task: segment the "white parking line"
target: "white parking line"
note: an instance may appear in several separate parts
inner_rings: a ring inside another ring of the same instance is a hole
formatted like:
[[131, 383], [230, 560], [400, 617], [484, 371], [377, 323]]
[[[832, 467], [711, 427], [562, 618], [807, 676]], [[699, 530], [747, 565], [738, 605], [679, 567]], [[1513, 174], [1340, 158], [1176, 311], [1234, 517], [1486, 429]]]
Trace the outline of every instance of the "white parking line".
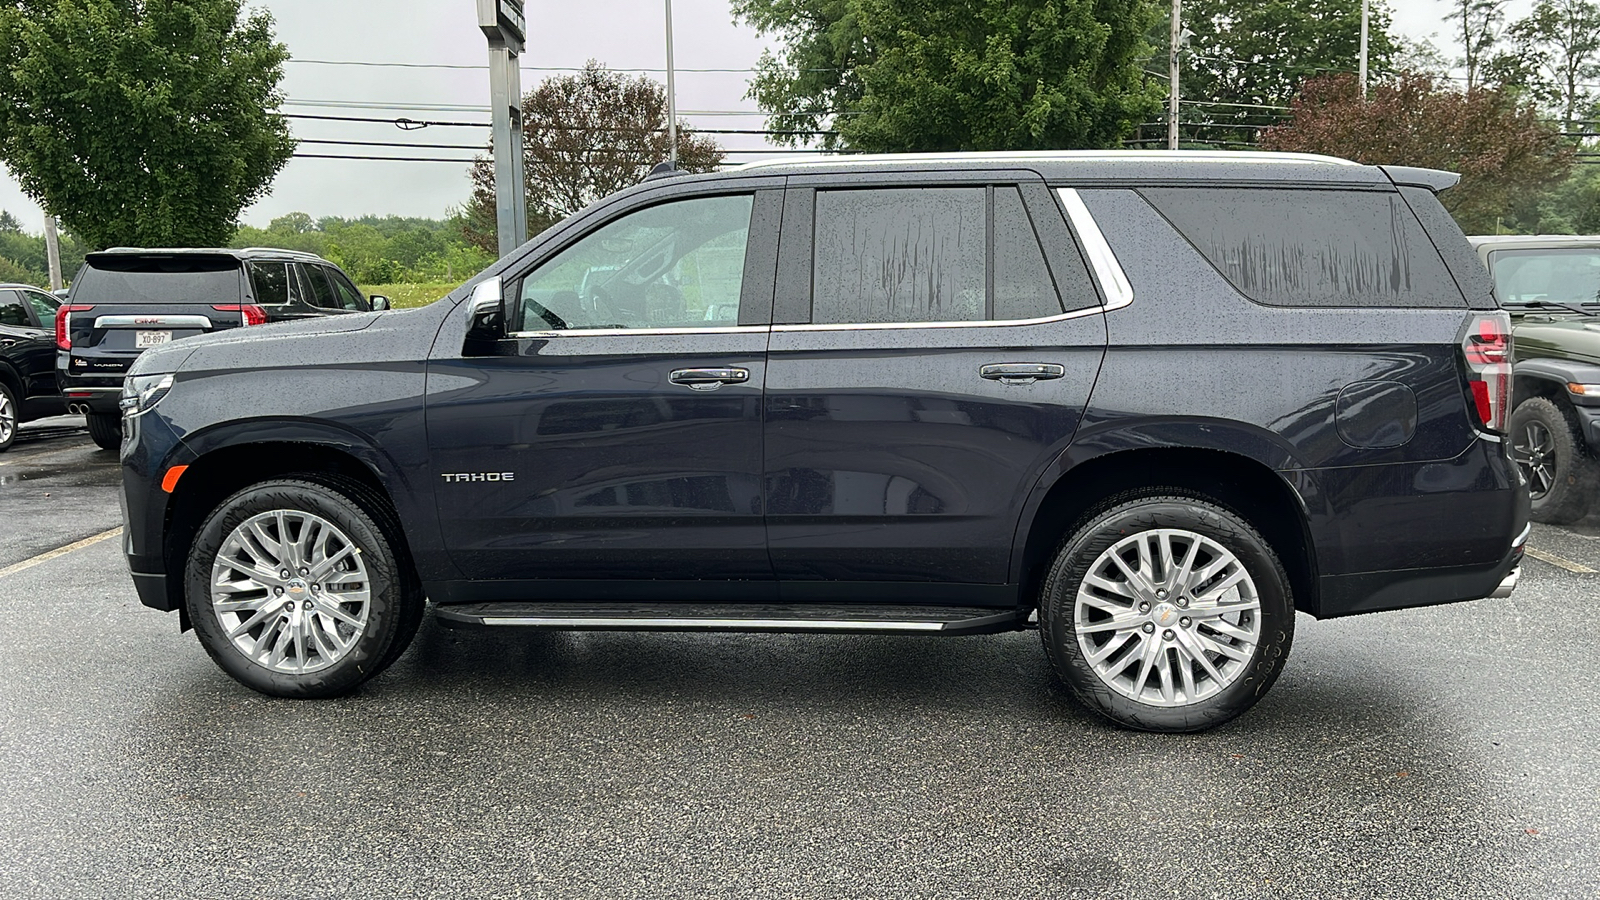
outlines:
[[75, 551], [104, 541], [122, 534], [124, 528], [120, 526], [115, 528], [72, 543], [0, 569], [0, 578], [14, 574]]
[[1551, 564], [1573, 573], [1582, 574], [1595, 574], [1596, 570], [1554, 554], [1531, 547], [1527, 547], [1524, 552], [1531, 557]]

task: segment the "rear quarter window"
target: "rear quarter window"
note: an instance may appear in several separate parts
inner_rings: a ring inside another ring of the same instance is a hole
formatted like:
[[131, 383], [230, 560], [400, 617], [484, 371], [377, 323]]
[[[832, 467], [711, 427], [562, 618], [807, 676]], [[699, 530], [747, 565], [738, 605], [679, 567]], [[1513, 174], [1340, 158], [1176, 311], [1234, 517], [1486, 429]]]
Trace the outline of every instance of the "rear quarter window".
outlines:
[[1191, 188], [1144, 188], [1145, 198], [1245, 296], [1264, 305], [1294, 307], [1402, 307], [1465, 308], [1467, 304], [1425, 231], [1403, 198], [1397, 192], [1319, 189]]

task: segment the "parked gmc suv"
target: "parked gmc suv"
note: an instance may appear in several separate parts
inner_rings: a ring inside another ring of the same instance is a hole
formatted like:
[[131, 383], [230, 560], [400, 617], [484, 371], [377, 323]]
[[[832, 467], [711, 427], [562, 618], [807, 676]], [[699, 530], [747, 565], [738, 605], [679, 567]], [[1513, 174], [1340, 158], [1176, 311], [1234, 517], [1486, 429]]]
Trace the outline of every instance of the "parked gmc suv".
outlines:
[[419, 310], [247, 329], [155, 347], [135, 364], [123, 395], [126, 552], [143, 603], [177, 613], [222, 668], [250, 687], [278, 696], [323, 697], [350, 691], [405, 651], [430, 600], [440, 619], [494, 627], [977, 634], [1036, 628], [1061, 679], [1092, 708], [1132, 728], [1191, 732], [1231, 719], [1266, 694], [1289, 652], [1296, 609], [1322, 618], [1506, 595], [1517, 581], [1529, 503], [1506, 447], [1510, 330], [1471, 247], [1434, 196], [1455, 175], [1297, 155], [1128, 152], [852, 157], [756, 164], [712, 175], [654, 177], [553, 227], [440, 302]]
[[123, 378], [133, 360], [145, 350], [181, 338], [271, 322], [388, 309], [386, 297], [365, 298], [338, 267], [311, 254], [265, 248], [178, 250], [119, 249], [89, 254], [56, 318], [57, 369], [72, 412], [85, 414], [92, 438], [104, 449], [116, 449], [121, 440], [118, 404]]

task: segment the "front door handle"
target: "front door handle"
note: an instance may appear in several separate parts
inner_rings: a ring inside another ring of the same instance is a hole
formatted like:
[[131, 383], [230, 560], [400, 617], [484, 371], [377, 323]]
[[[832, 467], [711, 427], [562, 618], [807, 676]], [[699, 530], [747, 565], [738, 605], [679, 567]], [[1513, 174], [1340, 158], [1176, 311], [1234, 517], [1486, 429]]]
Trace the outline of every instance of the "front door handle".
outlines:
[[748, 382], [750, 373], [744, 368], [728, 367], [730, 368], [694, 368], [673, 370], [668, 378], [672, 383], [686, 386], [696, 391], [713, 391], [725, 384], [738, 384]]
[[1057, 364], [1031, 363], [986, 364], [980, 368], [980, 376], [989, 380], [996, 380], [1009, 385], [1022, 385], [1031, 384], [1039, 380], [1048, 380], [1062, 378], [1065, 374], [1064, 366]]

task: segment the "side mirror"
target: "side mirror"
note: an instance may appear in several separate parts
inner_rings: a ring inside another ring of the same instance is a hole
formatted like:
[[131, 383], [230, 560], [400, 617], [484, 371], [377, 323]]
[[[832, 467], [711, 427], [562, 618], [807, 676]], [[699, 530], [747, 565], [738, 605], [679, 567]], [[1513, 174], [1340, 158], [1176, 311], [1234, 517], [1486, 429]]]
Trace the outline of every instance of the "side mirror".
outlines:
[[372, 311], [384, 311], [392, 309], [392, 303], [388, 297], [380, 295], [373, 295], [369, 298]]
[[465, 305], [467, 320], [465, 351], [470, 355], [482, 355], [490, 347], [505, 336], [505, 320], [501, 281], [499, 277], [494, 277], [478, 284]]

